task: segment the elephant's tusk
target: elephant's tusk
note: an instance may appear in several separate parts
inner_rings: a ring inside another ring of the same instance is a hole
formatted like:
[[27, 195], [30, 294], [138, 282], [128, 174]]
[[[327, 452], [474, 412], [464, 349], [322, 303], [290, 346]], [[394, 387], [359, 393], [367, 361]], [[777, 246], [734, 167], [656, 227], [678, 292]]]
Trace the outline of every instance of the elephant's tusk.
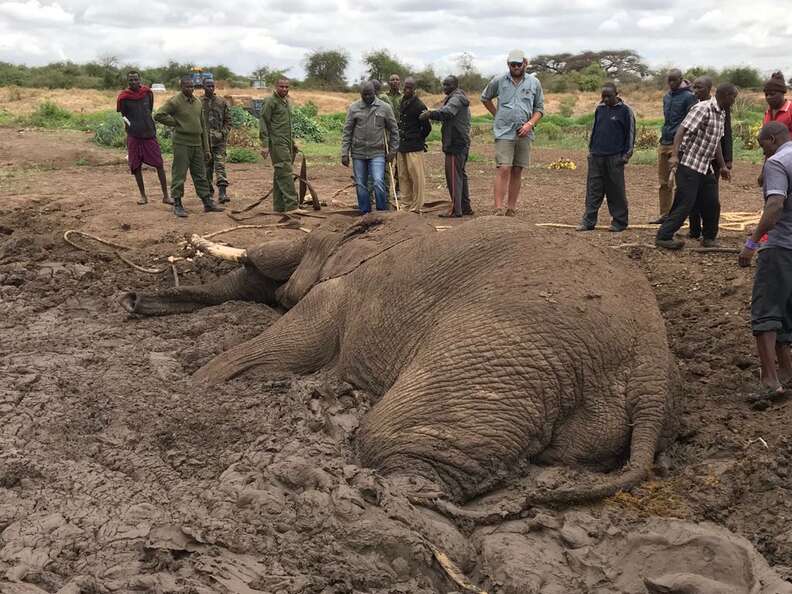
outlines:
[[244, 262], [246, 259], [246, 250], [223, 245], [207, 240], [196, 234], [191, 237], [190, 242], [196, 249], [206, 253], [217, 258], [237, 262]]

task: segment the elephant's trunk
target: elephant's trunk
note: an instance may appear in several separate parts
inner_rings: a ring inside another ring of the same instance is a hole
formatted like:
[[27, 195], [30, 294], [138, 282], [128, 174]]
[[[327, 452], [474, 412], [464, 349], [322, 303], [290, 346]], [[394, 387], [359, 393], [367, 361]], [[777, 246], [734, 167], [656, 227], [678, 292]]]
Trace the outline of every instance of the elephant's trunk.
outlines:
[[216, 305], [232, 300], [237, 300], [262, 302], [272, 306], [276, 305], [275, 292], [280, 283], [266, 277], [250, 266], [244, 266], [239, 269], [231, 272], [206, 285], [190, 286], [168, 289], [152, 295], [130, 292], [123, 295], [120, 300], [120, 305], [129, 313], [147, 316], [158, 316], [191, 312], [206, 306]]

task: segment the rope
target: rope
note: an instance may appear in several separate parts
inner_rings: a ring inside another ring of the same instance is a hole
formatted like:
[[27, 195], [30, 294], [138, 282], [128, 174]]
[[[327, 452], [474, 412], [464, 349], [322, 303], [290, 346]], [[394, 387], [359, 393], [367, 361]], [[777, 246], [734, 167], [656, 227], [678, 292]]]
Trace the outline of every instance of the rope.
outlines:
[[175, 268], [175, 259], [167, 266], [163, 268], [150, 268], [141, 266], [133, 262], [123, 255], [119, 250], [132, 250], [129, 246], [122, 245], [82, 231], [76, 230], [66, 230], [63, 235], [64, 241], [76, 249], [92, 253], [97, 251], [80, 245], [71, 240], [70, 236], [74, 234], [79, 235], [92, 240], [109, 247], [116, 248], [112, 253], [120, 260], [132, 268], [141, 272], [152, 274], [161, 274], [169, 270], [173, 269], [174, 277], [178, 287], [178, 277]]

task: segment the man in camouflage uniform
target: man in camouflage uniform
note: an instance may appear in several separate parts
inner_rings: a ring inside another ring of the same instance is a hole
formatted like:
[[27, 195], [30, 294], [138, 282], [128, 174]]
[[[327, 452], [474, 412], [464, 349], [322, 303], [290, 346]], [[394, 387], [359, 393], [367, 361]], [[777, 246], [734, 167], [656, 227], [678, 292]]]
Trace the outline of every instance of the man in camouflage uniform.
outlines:
[[214, 195], [213, 178], [216, 177], [216, 184], [218, 188], [218, 202], [223, 203], [230, 202], [226, 192], [228, 183], [225, 165], [226, 161], [226, 143], [231, 127], [230, 110], [226, 101], [215, 94], [215, 85], [213, 80], [204, 80], [203, 112], [209, 137], [211, 158], [207, 165], [207, 177], [213, 197]]
[[270, 157], [274, 168], [273, 181], [273, 209], [277, 212], [288, 212], [299, 211], [298, 197], [295, 189], [292, 164], [296, 150], [292, 134], [291, 105], [288, 99], [289, 85], [289, 80], [284, 78], [277, 82], [276, 89], [272, 96], [265, 99], [262, 105], [260, 120], [260, 138], [263, 149], [261, 153], [264, 158]]

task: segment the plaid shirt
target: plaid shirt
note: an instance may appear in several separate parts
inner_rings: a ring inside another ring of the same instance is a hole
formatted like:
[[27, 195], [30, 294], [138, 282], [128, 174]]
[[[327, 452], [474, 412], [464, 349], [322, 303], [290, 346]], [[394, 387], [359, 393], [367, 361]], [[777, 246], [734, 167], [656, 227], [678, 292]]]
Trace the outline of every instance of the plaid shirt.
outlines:
[[700, 102], [692, 106], [681, 125], [686, 129], [680, 148], [680, 164], [706, 175], [711, 170], [711, 163], [715, 157], [721, 139], [725, 132], [725, 111], [718, 106], [716, 98], [714, 97], [709, 100]]

